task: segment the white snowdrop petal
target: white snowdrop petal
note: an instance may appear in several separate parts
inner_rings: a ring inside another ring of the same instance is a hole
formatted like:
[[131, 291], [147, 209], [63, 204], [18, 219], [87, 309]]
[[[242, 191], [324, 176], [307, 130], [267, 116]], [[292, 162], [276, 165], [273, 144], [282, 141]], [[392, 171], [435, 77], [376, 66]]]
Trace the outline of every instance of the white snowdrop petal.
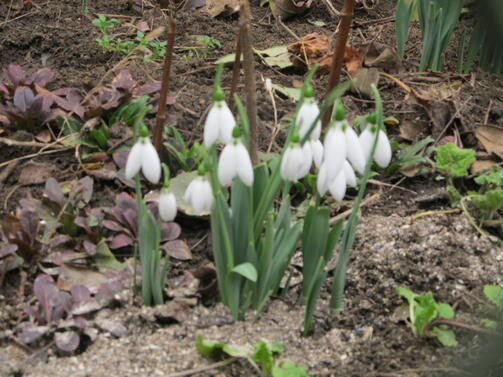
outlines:
[[[302, 138], [306, 135], [315, 119], [319, 113], [319, 108], [314, 99], [306, 99], [300, 108], [298, 114], [296, 122], [299, 132], [300, 137]], [[311, 133], [309, 138], [313, 140], [319, 139], [321, 132], [321, 123], [319, 120]]]
[[302, 150], [299, 145], [295, 145], [288, 147], [284, 154], [281, 165], [280, 170], [281, 175], [284, 180], [294, 181], [298, 180], [298, 173], [302, 163], [303, 154]]
[[189, 183], [184, 195], [183, 198], [184, 201], [190, 204], [192, 203], [192, 199], [194, 195], [194, 193], [198, 191], [201, 182], [201, 178], [197, 177]]
[[373, 134], [371, 130], [369, 125], [359, 136], [360, 145], [361, 145], [364, 156], [365, 161], [365, 165], [367, 164], [370, 154], [374, 139], [375, 135]]
[[352, 167], [348, 161], [344, 161], [344, 173], [346, 181], [347, 186], [356, 188], [357, 186], [357, 179], [354, 171]]
[[219, 106], [219, 131], [218, 140], [224, 144], [228, 144], [232, 142], [232, 131], [236, 124], [236, 121], [234, 116], [225, 101], [222, 101], [215, 104]]
[[384, 131], [380, 130], [378, 134], [378, 142], [376, 148], [376, 150], [374, 155], [374, 159], [378, 165], [382, 168], [386, 168], [389, 164], [391, 160], [392, 154], [391, 147], [387, 136]]
[[211, 210], [213, 205], [213, 192], [211, 186], [211, 184], [206, 180], [202, 180], [201, 185], [200, 194], [203, 199], [203, 205], [202, 210], [203, 212], [207, 212]]
[[148, 138], [146, 139], [142, 152], [142, 171], [144, 175], [150, 182], [155, 184], [158, 183], [161, 177], [162, 169], [160, 159], [157, 152], [155, 148]]
[[235, 157], [237, 165], [237, 173], [242, 182], [246, 185], [250, 187], [253, 183], [254, 176], [252, 163], [248, 151], [244, 145], [240, 141], [235, 147]]
[[322, 162], [326, 164], [327, 174], [327, 178], [329, 182], [335, 179], [336, 176], [342, 171], [343, 167], [343, 163], [346, 157], [346, 145], [345, 138], [344, 134], [341, 129], [337, 127], [332, 127], [328, 132], [325, 140], [324, 151], [324, 158]]
[[299, 179], [305, 176], [309, 173], [313, 160], [313, 155], [311, 146], [310, 142], [305, 142], [301, 149], [302, 153], [302, 157], [300, 165], [300, 170], [299, 168], [298, 173]]
[[343, 171], [341, 171], [334, 180], [331, 181], [328, 186], [329, 191], [336, 201], [339, 201], [343, 199], [345, 195], [346, 189], [346, 180], [345, 175]]
[[162, 220], [166, 222], [173, 221], [176, 216], [177, 212], [176, 199], [173, 193], [165, 189], [162, 189], [160, 194], [159, 205], [159, 213]]
[[205, 147], [209, 147], [214, 144], [217, 140], [219, 136], [220, 123], [219, 116], [220, 110], [214, 103], [209, 112], [205, 121], [204, 128], [203, 142]]
[[125, 168], [125, 177], [128, 179], [132, 179], [140, 171], [142, 164], [142, 158], [143, 144], [139, 141], [134, 144], [128, 156]]
[[222, 186], [227, 186], [231, 184], [233, 179], [237, 173], [235, 145], [231, 144], [227, 144], [224, 148], [220, 156], [218, 164], [218, 174], [219, 180]]
[[323, 159], [323, 155], [324, 151], [323, 145], [320, 140], [312, 140], [311, 143], [311, 147], [313, 154], [313, 158], [316, 168], [320, 168]]
[[346, 150], [347, 158], [351, 163], [355, 169], [359, 174], [363, 175], [365, 168], [365, 155], [359, 140], [358, 136], [354, 130], [348, 125], [346, 129], [345, 135], [346, 143]]
[[322, 164], [319, 170], [317, 180], [317, 189], [320, 196], [324, 196], [328, 189], [326, 165]]

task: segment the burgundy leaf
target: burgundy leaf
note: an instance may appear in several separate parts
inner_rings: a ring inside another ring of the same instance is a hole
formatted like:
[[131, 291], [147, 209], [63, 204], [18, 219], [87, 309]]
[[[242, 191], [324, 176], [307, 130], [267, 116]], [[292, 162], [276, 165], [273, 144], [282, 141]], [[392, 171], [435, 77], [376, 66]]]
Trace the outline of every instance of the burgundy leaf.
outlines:
[[33, 240], [37, 237], [38, 233], [39, 223], [39, 217], [36, 212], [26, 208], [22, 208], [20, 216], [20, 222], [22, 230], [24, 231], [27, 238], [27, 240]]
[[55, 297], [59, 295], [59, 291], [54, 282], [51, 276], [43, 274], [38, 276], [35, 280], [33, 286], [34, 293], [37, 298], [45, 316], [45, 322], [48, 323], [52, 322], [53, 312], [52, 314], [55, 301]]
[[50, 249], [53, 249], [65, 244], [65, 243], [69, 242], [72, 238], [70, 236], [62, 234], [59, 234], [54, 237], [51, 240], [49, 244]]
[[137, 209], [137, 203], [135, 199], [127, 193], [123, 192], [116, 196], [116, 205], [120, 210], [124, 212], [129, 209], [133, 209], [136, 213]]
[[22, 68], [19, 65], [15, 64], [10, 64], [4, 71], [14, 86], [16, 87], [22, 82], [26, 80], [26, 74]]
[[34, 95], [31, 89], [25, 86], [21, 86], [16, 88], [13, 99], [13, 103], [18, 110], [24, 113], [28, 111], [31, 106], [34, 99]]
[[180, 236], [181, 232], [181, 228], [177, 223], [173, 222], [169, 222], [167, 223], [163, 222], [161, 228], [161, 242], [170, 241], [177, 239]]
[[133, 79], [129, 71], [125, 69], [120, 71], [118, 75], [114, 78], [111, 84], [112, 87], [116, 88], [127, 89], [131, 89], [137, 83]]
[[56, 332], [55, 337], [56, 346], [62, 351], [70, 353], [75, 351], [78, 347], [80, 342], [80, 337], [76, 332], [72, 331], [68, 331], [64, 332]]
[[107, 304], [109, 302], [114, 299], [115, 295], [119, 293], [124, 287], [124, 285], [122, 282], [115, 278], [116, 279], [111, 279], [105, 283], [101, 284], [97, 292], [96, 297], [97, 301], [103, 304]]
[[127, 160], [129, 153], [129, 152], [124, 150], [120, 150], [115, 152], [114, 152], [112, 156], [113, 160], [115, 163], [119, 168], [120, 169], [124, 169], [126, 165]]
[[2, 258], [15, 252], [18, 248], [19, 247], [15, 244], [7, 244], [6, 246], [0, 247], [0, 258]]
[[98, 327], [104, 331], [108, 332], [115, 337], [119, 338], [125, 336], [127, 333], [127, 329], [120, 322], [116, 322], [110, 319], [104, 318], [98, 318], [95, 322]]
[[73, 307], [71, 313], [73, 315], [82, 315], [97, 311], [104, 307], [103, 306], [103, 305], [96, 300], [94, 299], [89, 299], [89, 300], [81, 302], [80, 302]]
[[91, 233], [92, 231], [87, 222], [86, 218], [85, 218], [81, 216], [77, 216], [74, 220], [74, 224], [79, 227], [83, 229], [88, 233]]
[[62, 291], [58, 291], [57, 295], [53, 296], [51, 303], [54, 309], [52, 315], [54, 321], [58, 321], [63, 318], [65, 314], [70, 312], [72, 304], [72, 298], [70, 294]]
[[116, 236], [115, 236], [110, 240], [109, 247], [112, 249], [118, 249], [124, 247], [129, 246], [133, 244], [133, 239], [132, 239], [128, 236], [125, 234], [120, 234]]
[[87, 328], [89, 325], [87, 321], [84, 318], [80, 317], [76, 317], [60, 321], [58, 324], [57, 328], [60, 329], [78, 329], [82, 330]]
[[64, 199], [64, 195], [58, 182], [53, 178], [51, 177], [47, 179], [44, 192], [50, 200], [60, 205], [63, 205]]
[[51, 81], [54, 76], [54, 73], [48, 68], [41, 68], [32, 74], [32, 82], [41, 86], [45, 86], [47, 83]]
[[2, 81], [0, 81], [0, 92], [3, 92], [6, 96], [10, 94], [9, 93], [8, 89]]
[[125, 229], [123, 226], [116, 222], [111, 220], [103, 220], [102, 225], [106, 228], [110, 230], [120, 232], [125, 231]]
[[161, 87], [161, 82], [157, 81], [153, 82], [151, 82], [143, 85], [134, 89], [133, 92], [133, 97], [140, 97], [145, 95], [149, 95], [151, 94], [159, 91]]
[[192, 259], [192, 255], [190, 250], [188, 246], [185, 241], [181, 240], [170, 241], [165, 243], [160, 246], [161, 249], [167, 252], [169, 256], [178, 260], [188, 260]]
[[71, 291], [71, 295], [73, 299], [74, 304], [78, 304], [78, 303], [90, 300], [91, 296], [91, 292], [90, 291], [86, 286], [79, 284], [77, 285], [72, 286]]
[[93, 192], [93, 180], [91, 177], [87, 176], [78, 181], [80, 185], [82, 185], [84, 189], [82, 193], [82, 198], [85, 203], [87, 203], [91, 200]]
[[39, 339], [49, 331], [50, 327], [46, 326], [37, 326], [30, 322], [26, 322], [23, 327], [22, 331], [19, 337], [22, 343], [29, 344]]
[[83, 243], [84, 250], [87, 251], [85, 252], [91, 256], [92, 256], [96, 254], [96, 244], [93, 243], [87, 240], [84, 240]]
[[123, 213], [130, 230], [134, 235], [136, 235], [138, 230], [137, 215], [137, 211], [132, 209], [128, 209]]

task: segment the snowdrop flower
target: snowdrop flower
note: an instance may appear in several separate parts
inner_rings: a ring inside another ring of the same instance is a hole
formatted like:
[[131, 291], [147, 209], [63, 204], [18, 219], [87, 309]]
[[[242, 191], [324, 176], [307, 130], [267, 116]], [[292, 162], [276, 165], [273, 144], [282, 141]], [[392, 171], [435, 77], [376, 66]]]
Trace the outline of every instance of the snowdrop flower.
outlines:
[[302, 147], [294, 135], [295, 140], [287, 148], [283, 155], [280, 168], [281, 177], [285, 180], [294, 182], [304, 177], [309, 172], [313, 159], [313, 154], [310, 143], [306, 142]]
[[218, 141], [224, 144], [229, 144], [232, 140], [232, 131], [236, 123], [235, 118], [224, 100], [224, 94], [222, 88], [217, 88], [214, 93], [213, 98], [214, 102], [205, 121], [204, 128], [204, 146], [209, 147]]
[[317, 181], [317, 190], [320, 196], [324, 196], [328, 190], [328, 185], [329, 183], [327, 177], [327, 171], [326, 164], [322, 164], [318, 172]]
[[323, 160], [322, 165], [325, 165], [328, 182], [333, 181], [338, 174], [342, 171], [344, 162], [346, 158], [347, 151], [346, 149], [345, 136], [340, 125], [336, 123], [337, 124], [331, 126], [326, 135], [325, 139]]
[[177, 212], [177, 208], [175, 195], [167, 188], [163, 187], [161, 190], [159, 201], [159, 213], [162, 220], [166, 222], [173, 221], [176, 216]]
[[316, 167], [320, 168], [323, 159], [324, 149], [323, 145], [320, 140], [312, 140], [309, 142], [311, 148], [314, 162]]
[[159, 157], [155, 148], [152, 144], [148, 135], [148, 130], [144, 125], [140, 131], [140, 136], [129, 153], [125, 169], [125, 178], [132, 179], [141, 169], [146, 179], [155, 184], [159, 182], [161, 175], [161, 165]]
[[[320, 112], [319, 108], [314, 98], [312, 86], [308, 85], [305, 90], [304, 99], [302, 104], [299, 109], [296, 120], [296, 124], [298, 128], [300, 137], [301, 139], [305, 137], [314, 121], [318, 116]], [[322, 121], [318, 120], [314, 128], [310, 134], [308, 139], [315, 140], [319, 140], [321, 133], [321, 122]]]
[[213, 192], [210, 183], [201, 175], [194, 179], [188, 186], [184, 195], [183, 200], [190, 204], [194, 210], [197, 215], [201, 215], [205, 212], [207, 212], [211, 210], [213, 203]]
[[343, 171], [345, 176], [347, 186], [350, 187], [356, 188], [357, 186], [357, 179], [354, 171], [350, 163], [346, 160], [347, 161], [344, 161]]
[[251, 186], [253, 183], [253, 166], [248, 151], [239, 138], [239, 128], [235, 127], [235, 137], [233, 141], [225, 146], [220, 156], [218, 167], [218, 176], [221, 184], [224, 186], [230, 185], [235, 177], [239, 177], [242, 182], [247, 186]]
[[340, 201], [344, 198], [346, 190], [346, 177], [343, 169], [332, 182], [328, 185], [328, 189], [336, 201]]
[[[392, 155], [391, 147], [387, 136], [385, 132], [380, 129], [377, 135], [378, 140], [373, 158], [377, 165], [385, 169], [390, 163]], [[376, 136], [377, 128], [375, 117], [375, 114], [370, 114], [367, 119], [369, 123], [363, 132], [360, 134], [359, 139], [361, 145], [364, 153], [365, 159], [367, 162], [370, 155], [374, 140]]]

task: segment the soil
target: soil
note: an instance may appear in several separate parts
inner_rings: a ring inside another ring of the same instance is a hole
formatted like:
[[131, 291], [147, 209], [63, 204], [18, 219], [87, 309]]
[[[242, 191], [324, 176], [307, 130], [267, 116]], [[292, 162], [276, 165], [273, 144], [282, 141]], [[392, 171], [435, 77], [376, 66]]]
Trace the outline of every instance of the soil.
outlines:
[[[283, 358], [307, 367], [310, 375], [343, 376], [444, 376], [463, 368], [459, 361], [460, 354], [469, 360], [485, 341], [484, 333], [472, 328], [454, 328], [460, 345], [452, 349], [441, 347], [434, 338], [415, 338], [407, 322], [407, 305], [394, 291], [401, 286], [420, 292], [432, 291], [437, 302], [447, 302], [455, 307], [457, 322], [476, 325], [489, 314], [491, 308], [481, 292], [485, 284], [503, 284], [503, 249], [480, 236], [462, 213], [440, 213], [450, 207], [439, 193], [446, 184], [433, 173], [403, 180], [395, 175], [380, 175], [370, 187], [368, 197], [375, 198], [364, 206], [353, 253], [349, 265], [343, 311], [336, 315], [327, 310], [331, 279], [325, 283], [316, 313], [313, 334], [309, 337], [301, 337], [304, 307], [296, 306], [300, 285], [295, 283], [284, 297], [272, 299], [263, 315], [255, 322], [253, 317], [235, 323], [222, 305], [212, 301], [187, 304], [180, 317], [167, 323], [154, 319], [153, 310], [134, 304], [127, 291], [117, 307], [104, 311], [102, 315], [126, 327], [126, 334], [117, 339], [104, 331], [73, 355], [60, 355], [50, 343], [25, 348], [11, 341], [24, 303], [33, 301], [31, 285], [38, 271], [31, 269], [23, 300], [18, 299], [19, 274], [16, 270], [8, 272], [0, 292], [0, 375], [41, 377], [86, 376], [169, 376], [176, 372], [208, 366], [213, 362], [197, 354], [194, 344], [196, 335], [240, 345], [262, 340], [283, 342]], [[82, 14], [80, 0], [49, 1], [30, 6], [28, 2], [17, 14], [6, 1], [0, 4], [0, 41], [0, 68], [16, 62], [29, 72], [46, 65], [57, 74], [49, 89], [76, 87], [84, 94], [104, 80], [109, 81], [123, 55], [103, 51], [96, 42], [99, 32], [90, 22], [98, 14], [114, 15], [132, 24], [144, 19], [153, 29], [166, 23], [157, 6], [128, 10], [126, 0], [90, 0], [88, 15]], [[210, 17], [197, 10], [176, 12], [176, 45], [170, 89], [176, 103], [167, 110], [176, 116], [176, 125], [189, 143], [201, 139], [204, 116], [209, 108], [216, 59], [234, 51], [237, 16]], [[403, 71], [391, 73], [394, 77], [409, 86], [433, 96], [443, 89], [442, 102], [455, 107], [455, 116], [447, 135], [456, 135], [463, 146], [476, 148], [479, 156], [489, 157], [477, 143], [472, 131], [480, 124], [503, 125], [503, 78], [484, 74], [465, 76], [453, 73], [417, 74], [421, 46], [419, 28], [414, 24], [407, 45]], [[37, 154], [39, 147], [3, 145], [0, 155], [0, 167], [5, 170], [9, 161], [20, 157], [19, 163], [0, 183], [0, 214], [13, 213], [20, 198], [41, 196], [43, 184], [19, 184], [19, 176], [26, 163], [53, 165], [52, 176], [61, 182], [83, 176], [73, 148], [51, 154]], [[395, 47], [393, 11], [396, 2], [382, 0], [371, 9], [358, 2], [349, 45], [360, 46], [372, 41]], [[304, 71], [291, 68], [282, 71], [266, 66], [256, 58], [261, 151], [268, 148], [274, 123], [274, 110], [262, 80], [269, 77], [274, 83], [290, 87], [303, 80]], [[425, 108], [405, 99], [407, 93], [394, 81], [382, 76], [379, 85], [387, 115], [397, 118], [401, 122], [423, 122], [427, 126], [414, 139], [440, 135]], [[171, 284], [184, 273], [212, 261], [208, 222], [185, 217], [179, 221], [194, 257], [190, 262], [175, 261], [167, 276]], [[296, 41], [291, 33], [275, 21], [267, 7], [262, 8], [252, 1], [254, 47], [263, 49]], [[314, 32], [330, 35], [337, 27], [338, 19], [331, 17], [322, 0], [318, 1], [306, 16], [294, 18], [286, 23], [289, 30], [299, 36]], [[161, 78], [162, 66], [159, 62], [145, 62], [141, 59], [127, 59], [119, 67], [128, 69], [138, 82], [144, 83]], [[187, 57], [182, 47], [195, 46], [197, 35], [208, 35], [221, 41], [221, 48], [209, 50], [207, 58]], [[100, 205], [111, 204], [116, 193], [128, 189], [119, 181], [95, 181], [95, 201]], [[198, 373], [205, 376], [251, 376], [257, 374], [246, 361], [236, 361], [224, 367]], [[373, 101], [348, 92], [342, 99], [351, 118], [373, 109]], [[289, 99], [276, 96], [277, 119], [291, 115], [295, 104]], [[321, 74], [313, 82], [315, 92], [322, 98], [328, 79]], [[1, 137], [24, 141], [33, 139], [29, 136], [4, 128]], [[452, 48], [447, 55], [447, 71], [455, 71], [456, 51]], [[351, 200], [332, 205], [335, 216], [351, 206]], [[399, 127], [392, 125], [387, 128], [390, 138], [401, 142]], [[223, 77], [224, 90], [229, 88], [231, 73], [227, 68]], [[410, 216], [425, 211], [433, 212], [412, 221]], [[323, 21], [326, 26], [318, 27], [307, 21]], [[130, 27], [123, 30], [133, 38], [135, 31]], [[244, 97], [241, 83], [237, 91]], [[276, 142], [283, 143], [281, 133]]]

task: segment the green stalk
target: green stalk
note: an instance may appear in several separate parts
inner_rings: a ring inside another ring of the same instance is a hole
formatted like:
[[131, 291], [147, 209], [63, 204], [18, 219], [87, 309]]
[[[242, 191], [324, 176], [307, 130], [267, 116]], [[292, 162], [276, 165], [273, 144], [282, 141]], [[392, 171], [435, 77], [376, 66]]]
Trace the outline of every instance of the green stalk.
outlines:
[[373, 143], [370, 154], [360, 186], [357, 197], [354, 202], [352, 211], [343, 233], [340, 253], [338, 259], [332, 286], [332, 293], [330, 303], [330, 307], [334, 310], [339, 311], [342, 306], [342, 301], [345, 284], [346, 272], [351, 250], [356, 236], [356, 227], [360, 211], [360, 207], [371, 171], [373, 157], [377, 146], [378, 134], [382, 126], [383, 120], [383, 109], [381, 96], [375, 85], [372, 85], [372, 90], [374, 95], [376, 108], [376, 117], [377, 127], [376, 136]]

